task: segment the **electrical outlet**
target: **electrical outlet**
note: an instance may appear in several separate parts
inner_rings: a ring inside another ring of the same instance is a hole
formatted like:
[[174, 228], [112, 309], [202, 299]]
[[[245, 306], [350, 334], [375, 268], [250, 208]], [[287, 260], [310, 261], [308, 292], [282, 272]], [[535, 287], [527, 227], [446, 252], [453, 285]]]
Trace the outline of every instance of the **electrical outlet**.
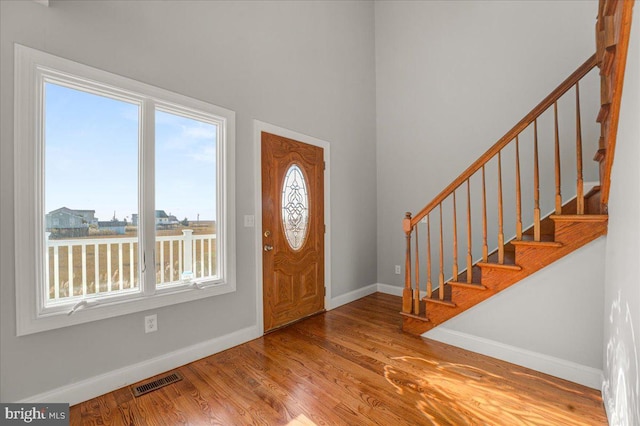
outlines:
[[145, 316], [145, 323], [144, 321], [145, 329], [145, 333], [149, 333], [154, 332], [158, 330], [157, 318], [157, 314], [152, 314], [154, 315]]
[[399, 265], [395, 265], [395, 274], [400, 275], [401, 273], [401, 266]]
[[253, 215], [244, 215], [244, 227], [248, 227], [250, 228], [255, 226], [255, 216]]

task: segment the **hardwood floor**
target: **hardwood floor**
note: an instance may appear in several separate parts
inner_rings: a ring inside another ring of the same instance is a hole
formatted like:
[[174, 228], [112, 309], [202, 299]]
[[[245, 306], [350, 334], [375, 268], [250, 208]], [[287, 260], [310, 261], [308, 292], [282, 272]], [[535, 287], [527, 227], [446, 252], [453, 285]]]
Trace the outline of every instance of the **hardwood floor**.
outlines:
[[71, 407], [71, 425], [237, 425], [252, 424], [275, 425], [607, 425], [600, 392], [511, 364], [401, 332], [398, 313], [402, 298], [377, 293], [349, 304], [276, 331], [263, 337], [179, 368], [185, 379], [135, 399], [127, 387]]

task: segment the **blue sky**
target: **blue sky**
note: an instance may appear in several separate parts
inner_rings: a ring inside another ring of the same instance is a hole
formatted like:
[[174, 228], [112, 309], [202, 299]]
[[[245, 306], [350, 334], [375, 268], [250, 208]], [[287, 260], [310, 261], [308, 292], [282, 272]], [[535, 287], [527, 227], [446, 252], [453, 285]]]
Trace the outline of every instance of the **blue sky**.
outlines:
[[[95, 210], [99, 220], [110, 220], [114, 214], [120, 220], [131, 220], [131, 215], [138, 212], [138, 105], [46, 83], [45, 168], [45, 212], [65, 206], [74, 209]], [[215, 181], [216, 126], [166, 112], [156, 111], [156, 209], [164, 210], [180, 219], [196, 220], [199, 213], [201, 220], [215, 220]]]

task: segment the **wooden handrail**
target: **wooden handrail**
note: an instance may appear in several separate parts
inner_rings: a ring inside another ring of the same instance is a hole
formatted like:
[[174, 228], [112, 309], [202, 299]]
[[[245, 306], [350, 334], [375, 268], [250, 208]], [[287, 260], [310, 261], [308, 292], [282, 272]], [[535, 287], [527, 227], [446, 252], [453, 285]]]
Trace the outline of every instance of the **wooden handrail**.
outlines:
[[415, 227], [422, 219], [436, 207], [442, 203], [445, 199], [507, 145], [519, 134], [524, 130], [537, 118], [560, 98], [564, 94], [570, 89], [583, 77], [596, 66], [597, 62], [596, 54], [594, 54], [581, 65], [566, 79], [534, 108], [519, 122], [491, 147], [438, 195], [417, 214], [411, 218], [411, 228]]
[[[625, 1], [612, 0], [608, 1], [601, 1], [599, 11], [597, 27], [606, 41], [600, 46], [601, 58], [601, 75], [606, 82], [602, 86], [608, 90], [607, 97], [602, 104], [602, 109], [607, 111], [606, 116], [601, 124], [603, 128], [603, 139], [604, 145], [601, 150], [604, 154], [599, 160], [601, 164], [601, 202], [605, 212], [609, 196], [611, 181], [611, 171], [613, 164], [622, 94], [633, 10], [634, 1]], [[607, 22], [611, 22], [610, 28], [606, 28]]]

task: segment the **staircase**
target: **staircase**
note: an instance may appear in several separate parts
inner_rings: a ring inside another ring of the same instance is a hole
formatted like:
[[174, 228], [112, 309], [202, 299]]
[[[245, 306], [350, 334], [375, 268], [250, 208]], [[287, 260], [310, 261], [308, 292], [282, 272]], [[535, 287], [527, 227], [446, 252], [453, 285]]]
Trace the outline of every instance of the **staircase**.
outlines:
[[[596, 28], [596, 54], [589, 58], [527, 115], [416, 215], [406, 214], [403, 224], [406, 240], [405, 281], [402, 310], [403, 330], [415, 334], [422, 334], [603, 235], [607, 232], [607, 202], [624, 74], [633, 1], [613, 0], [600, 0]], [[600, 184], [585, 191], [583, 164], [583, 151], [580, 82], [596, 65], [599, 69], [601, 107], [596, 121], [600, 124], [601, 134], [594, 160], [599, 162]], [[575, 162], [567, 172], [567, 162], [560, 159], [567, 154], [567, 140], [561, 143], [559, 117], [566, 119], [567, 115], [574, 115], [575, 136], [569, 143], [575, 148]], [[539, 125], [545, 118], [552, 117], [553, 161], [540, 161]], [[563, 200], [563, 179], [566, 175], [575, 176], [575, 185], [571, 185], [570, 200]], [[553, 211], [541, 218], [544, 200], [553, 200]], [[514, 183], [515, 199], [503, 191], [504, 182]], [[505, 241], [506, 223], [514, 223], [514, 236]], [[559, 105], [568, 105], [568, 98], [573, 105], [571, 113], [559, 114]], [[551, 177], [554, 184], [541, 186], [541, 178]], [[513, 175], [504, 172], [503, 161], [508, 162]], [[524, 148], [532, 153], [532, 158], [520, 157]], [[465, 255], [459, 260], [459, 245], [464, 247]], [[523, 217], [532, 224], [523, 230]], [[530, 173], [522, 173], [523, 165], [530, 166]], [[532, 195], [522, 190], [533, 186]], [[492, 199], [491, 208], [487, 204], [488, 192]], [[460, 197], [465, 212], [460, 214]]]

